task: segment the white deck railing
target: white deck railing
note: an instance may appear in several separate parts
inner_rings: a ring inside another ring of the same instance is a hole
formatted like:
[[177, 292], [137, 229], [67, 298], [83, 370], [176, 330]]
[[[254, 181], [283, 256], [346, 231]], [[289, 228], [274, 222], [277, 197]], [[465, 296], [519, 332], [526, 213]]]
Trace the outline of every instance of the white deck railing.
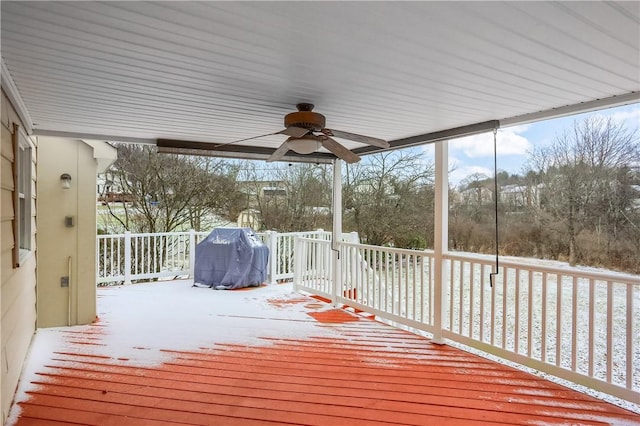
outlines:
[[188, 275], [191, 267], [190, 250], [199, 237], [196, 232], [150, 233], [133, 234], [126, 231], [124, 234], [97, 235], [97, 284], [102, 284], [123, 282], [130, 283], [135, 280], [150, 279]]
[[[182, 277], [192, 277], [195, 260], [195, 250], [190, 250], [208, 235], [208, 232], [186, 231], [188, 232], [154, 233], [130, 233], [103, 235], [97, 235], [97, 284], [130, 283], [137, 280], [143, 280]], [[305, 232], [280, 233], [269, 231], [258, 234], [270, 250], [268, 279], [270, 283], [293, 278], [294, 238], [299, 237], [307, 237], [323, 240], [331, 240], [331, 233], [323, 230]]]
[[307, 238], [311, 238], [315, 240], [326, 241], [331, 241], [331, 232], [320, 230], [303, 232], [280, 233], [272, 231], [268, 231], [264, 233], [262, 238], [264, 243], [269, 247], [270, 258], [269, 263], [269, 271], [270, 283], [274, 283], [282, 280], [291, 280], [294, 276], [294, 242], [297, 237]]
[[[437, 331], [445, 338], [620, 398], [635, 402], [640, 400], [640, 277], [587, 271], [576, 268], [554, 268], [534, 262], [501, 260], [496, 282], [490, 286], [489, 275], [495, 267], [494, 260], [487, 256], [457, 253], [445, 254], [443, 261], [444, 274], [441, 305], [435, 300], [434, 255], [432, 251], [414, 251], [346, 243], [339, 244], [341, 289], [333, 289], [330, 242], [299, 238], [296, 244], [296, 287], [374, 314], [378, 317], [433, 334]], [[435, 317], [440, 312], [442, 330], [435, 330]]]
[[487, 276], [494, 265], [493, 261], [470, 255], [448, 254], [450, 288], [446, 337], [459, 342], [536, 369], [631, 401], [640, 402], [640, 277], [620, 274], [608, 274], [571, 268], [556, 268], [534, 263], [501, 261], [495, 285], [490, 288]]
[[[430, 333], [535, 369], [633, 402], [640, 400], [640, 277], [621, 274], [610, 274], [573, 268], [554, 268], [535, 261], [501, 261], [494, 285], [490, 287], [489, 274], [495, 267], [494, 260], [487, 256], [449, 252], [443, 256], [442, 301], [436, 300], [435, 259], [434, 252], [397, 249], [358, 244], [352, 234], [344, 234], [341, 242], [333, 247], [339, 252], [339, 289], [333, 286], [334, 272], [332, 268], [335, 256], [329, 232], [320, 231], [289, 233], [267, 232], [259, 235], [270, 250], [268, 281], [293, 280], [295, 287], [376, 315], [380, 318]], [[125, 283], [138, 280], [192, 276], [195, 254], [193, 247], [208, 234], [192, 232], [98, 235], [98, 284]], [[437, 331], [435, 324], [443, 324]]]

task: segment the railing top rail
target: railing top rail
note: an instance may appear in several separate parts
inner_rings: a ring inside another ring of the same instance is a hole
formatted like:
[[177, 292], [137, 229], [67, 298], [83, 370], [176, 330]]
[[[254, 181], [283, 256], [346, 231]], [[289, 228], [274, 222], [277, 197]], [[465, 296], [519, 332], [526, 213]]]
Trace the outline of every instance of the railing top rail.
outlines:
[[[97, 236], [104, 239], [122, 237], [128, 234], [130, 237], [151, 236], [180, 235], [189, 235], [192, 231], [172, 231], [174, 232], [139, 233], [131, 232], [127, 233], [105, 234], [98, 234]], [[327, 231], [304, 231], [298, 232], [278, 233], [274, 231], [263, 231], [255, 233], [262, 236], [268, 232], [272, 232], [276, 233], [280, 236], [308, 236], [321, 234], [322, 235], [331, 235], [331, 232]], [[212, 231], [193, 231], [197, 235], [207, 235]]]
[[126, 234], [98, 234], [97, 237], [99, 239], [107, 239], [120, 238], [124, 238]]
[[[168, 232], [146, 233], [137, 233], [129, 232], [131, 233], [108, 234], [102, 234], [96, 236], [101, 239], [118, 238], [123, 238], [127, 235], [132, 238], [139, 237], [164, 236], [188, 236], [190, 233], [190, 231], [181, 231], [177, 232]], [[197, 234], [201, 232], [196, 232]]]
[[409, 249], [389, 247], [371, 245], [356, 243], [346, 242], [342, 242], [343, 245], [350, 247], [356, 247], [374, 250], [378, 250], [390, 252], [394, 253], [412, 255], [429, 256], [433, 256], [434, 253], [433, 250], [423, 250]]
[[[509, 268], [522, 269], [535, 272], [543, 272], [567, 276], [575, 276], [579, 278], [593, 279], [603, 281], [609, 281], [632, 285], [640, 285], [640, 276], [614, 272], [604, 272], [588, 270], [584, 270], [570, 266], [564, 267], [557, 267], [540, 264], [533, 259], [528, 262], [526, 258], [521, 261], [510, 259], [506, 259], [500, 258], [500, 265]], [[404, 249], [389, 247], [385, 247], [356, 243], [342, 242], [343, 246], [384, 251], [391, 253], [422, 256], [431, 256], [435, 253], [431, 250], [424, 250]], [[446, 259], [456, 260], [473, 261], [489, 265], [495, 264], [495, 257], [488, 255], [472, 253], [448, 252], [442, 255]]]
[[[610, 281], [632, 285], [640, 285], [640, 276], [614, 272], [604, 272], [588, 270], [584, 270], [577, 267], [565, 266], [567, 267], [556, 267], [537, 263], [533, 258], [530, 262], [525, 259], [521, 261], [500, 258], [500, 266], [509, 268], [520, 269], [536, 272], [543, 272], [567, 276], [574, 276], [579, 278], [592, 279], [602, 281]], [[442, 255], [444, 259], [455, 260], [472, 261], [489, 265], [495, 264], [495, 257], [488, 255], [469, 253], [449, 252]]]
[[331, 244], [331, 241], [329, 240], [323, 240], [309, 237], [305, 236], [297, 236], [297, 239], [301, 240], [301, 241], [318, 243], [323, 244]]
[[[276, 232], [279, 236], [306, 236], [319, 234], [324, 235], [331, 235], [331, 232], [322, 230], [318, 230], [316, 231], [310, 231], [290, 232], [286, 232], [282, 233]], [[271, 231], [274, 232], [276, 231]]]

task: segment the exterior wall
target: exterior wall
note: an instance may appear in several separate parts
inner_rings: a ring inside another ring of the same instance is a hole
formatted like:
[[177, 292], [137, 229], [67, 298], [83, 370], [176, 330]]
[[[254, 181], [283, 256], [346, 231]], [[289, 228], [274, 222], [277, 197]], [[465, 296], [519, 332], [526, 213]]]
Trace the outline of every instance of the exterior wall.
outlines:
[[12, 142], [13, 123], [21, 124], [18, 117], [3, 91], [1, 109], [2, 113], [0, 169], [1, 175], [1, 207], [0, 226], [1, 254], [0, 269], [1, 279], [0, 298], [1, 314], [0, 318], [1, 364], [1, 392], [0, 397], [3, 424], [7, 415], [36, 325], [36, 243], [35, 239], [36, 229], [35, 219], [36, 149], [36, 141], [32, 139], [32, 169], [31, 212], [32, 216], [31, 235], [31, 251], [26, 257], [22, 258], [20, 267], [14, 269], [12, 253], [14, 242], [12, 222], [14, 216], [12, 196], [14, 190], [12, 168], [14, 158]]
[[262, 224], [259, 215], [259, 211], [250, 209], [241, 211], [238, 217], [237, 222], [237, 227], [249, 227], [255, 230], [258, 230], [262, 228]]
[[[96, 189], [98, 165], [93, 146], [76, 139], [48, 138], [40, 137], [38, 155], [38, 232], [38, 314], [37, 321], [38, 327], [46, 327], [85, 324], [95, 321], [96, 311]], [[59, 179], [64, 172], [72, 176], [71, 188], [63, 189]], [[69, 277], [69, 286], [61, 287], [61, 277]], [[64, 217], [72, 217], [73, 226], [66, 226]]]

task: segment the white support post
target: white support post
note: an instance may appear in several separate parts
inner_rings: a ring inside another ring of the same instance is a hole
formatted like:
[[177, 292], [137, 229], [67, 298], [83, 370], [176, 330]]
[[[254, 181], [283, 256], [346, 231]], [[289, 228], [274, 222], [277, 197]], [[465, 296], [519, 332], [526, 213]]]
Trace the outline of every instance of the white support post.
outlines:
[[191, 229], [189, 232], [189, 276], [195, 280], [195, 254], [196, 240], [196, 235], [195, 230]]
[[303, 262], [306, 261], [306, 250], [303, 250], [303, 244], [299, 235], [294, 237], [293, 259], [294, 263], [293, 274], [293, 290], [297, 292], [300, 284], [301, 284], [303, 277]]
[[[277, 284], [276, 276], [277, 274], [277, 266], [280, 259], [280, 253], [278, 253], [277, 232], [273, 231], [266, 231], [266, 244], [269, 250], [268, 265], [268, 275], [269, 284]], [[295, 273], [295, 264], [294, 266], [294, 275]]]
[[333, 215], [332, 238], [331, 244], [332, 252], [332, 301], [334, 305], [338, 305], [338, 298], [341, 294], [342, 285], [341, 274], [340, 251], [342, 231], [342, 177], [341, 173], [342, 165], [342, 160], [336, 159], [333, 163], [333, 187], [332, 210]]
[[433, 342], [439, 344], [444, 344], [444, 340], [442, 336], [444, 307], [445, 302], [445, 291], [448, 279], [447, 273], [446, 262], [442, 255], [448, 252], [448, 141], [442, 141], [435, 144], [435, 181], [434, 242], [434, 327]]
[[125, 231], [124, 244], [124, 285], [131, 284], [131, 274], [132, 270], [131, 255], [131, 235], [130, 231]]

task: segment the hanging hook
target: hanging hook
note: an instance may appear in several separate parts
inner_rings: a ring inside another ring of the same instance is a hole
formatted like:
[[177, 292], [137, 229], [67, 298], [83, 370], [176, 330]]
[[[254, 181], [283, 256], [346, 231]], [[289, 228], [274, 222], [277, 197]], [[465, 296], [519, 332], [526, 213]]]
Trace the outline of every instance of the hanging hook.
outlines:
[[494, 204], [495, 226], [495, 270], [491, 272], [489, 276], [490, 286], [493, 287], [494, 279], [499, 273], [499, 241], [498, 218], [498, 187], [497, 164], [497, 128], [493, 128], [494, 140], [493, 139], [494, 146]]

